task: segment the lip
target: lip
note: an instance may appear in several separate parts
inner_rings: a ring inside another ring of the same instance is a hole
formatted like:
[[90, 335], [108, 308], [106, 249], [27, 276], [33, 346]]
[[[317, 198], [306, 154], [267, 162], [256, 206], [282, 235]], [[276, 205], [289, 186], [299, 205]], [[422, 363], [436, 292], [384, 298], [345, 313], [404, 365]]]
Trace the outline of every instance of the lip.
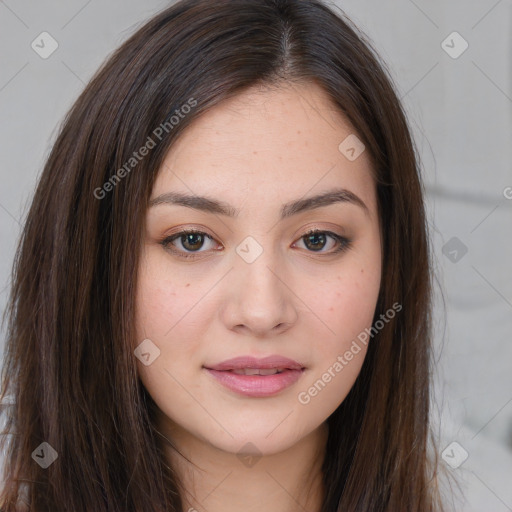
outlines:
[[[267, 397], [275, 395], [294, 384], [301, 376], [305, 368], [301, 364], [294, 360], [281, 356], [270, 356], [263, 358], [257, 358], [250, 356], [242, 356], [227, 360], [215, 365], [209, 366], [203, 368], [214, 378], [225, 387], [238, 394], [249, 397]], [[271, 375], [240, 375], [232, 372], [232, 370], [251, 369], [271, 369], [276, 368], [284, 370], [280, 373]]]
[[284, 368], [292, 370], [302, 370], [303, 366], [298, 362], [289, 358], [277, 355], [273, 355], [262, 358], [257, 358], [250, 356], [242, 356], [227, 360], [215, 365], [206, 367], [209, 369], [221, 371], [249, 368], [258, 368], [262, 369], [277, 368]]

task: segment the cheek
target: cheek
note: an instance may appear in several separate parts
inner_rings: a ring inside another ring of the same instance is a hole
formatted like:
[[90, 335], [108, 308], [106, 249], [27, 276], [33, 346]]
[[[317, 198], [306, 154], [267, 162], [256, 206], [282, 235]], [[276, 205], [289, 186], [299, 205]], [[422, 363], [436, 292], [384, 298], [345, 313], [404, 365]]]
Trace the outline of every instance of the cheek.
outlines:
[[354, 264], [352, 268], [332, 276], [322, 284], [318, 283], [318, 285], [312, 294], [308, 294], [308, 304], [313, 312], [322, 322], [325, 334], [322, 338], [320, 353], [328, 355], [343, 349], [366, 328], [370, 327], [373, 320], [379, 292], [381, 279], [379, 265], [364, 268], [359, 265]]
[[325, 334], [316, 336], [311, 346], [312, 370], [303, 384], [297, 397], [299, 402], [313, 418], [329, 415], [343, 401], [353, 385], [361, 369], [371, 338], [368, 334], [372, 325], [380, 287], [381, 274], [379, 265], [361, 267], [354, 264], [350, 270], [333, 276], [321, 286], [311, 295], [308, 303], [321, 320], [320, 326]]
[[[202, 403], [206, 403], [207, 399], [196, 385], [193, 377], [200, 368], [202, 363], [199, 350], [204, 334], [204, 328], [209, 324], [203, 320], [208, 314], [201, 299], [205, 295], [209, 283], [191, 285], [192, 279], [175, 273], [171, 276], [165, 266], [160, 264], [158, 256], [141, 264], [136, 299], [136, 321], [137, 345], [141, 344], [142, 340], [151, 340], [151, 349], [159, 355], [147, 365], [137, 361], [138, 373], [143, 385], [155, 401], [160, 409], [169, 418], [190, 415], [195, 403], [190, 400], [191, 393]], [[203, 322], [197, 321], [202, 316]]]
[[[199, 369], [202, 363], [199, 350], [207, 324], [208, 312], [204, 308], [208, 301], [201, 300], [211, 284], [203, 280], [192, 284], [193, 280], [190, 276], [179, 275], [175, 272], [171, 275], [168, 268], [158, 255], [153, 255], [142, 261], [139, 273], [136, 300], [136, 337], [134, 351], [145, 340], [150, 340], [149, 346], [156, 356], [147, 366], [141, 359], [142, 364], [137, 361], [139, 375], [144, 385], [157, 402], [165, 402], [169, 396], [181, 397], [183, 391], [178, 383], [190, 381], [190, 374]], [[186, 401], [182, 401], [179, 407], [186, 407]]]
[[[143, 259], [139, 271], [136, 299], [136, 323], [138, 339], [153, 338], [166, 346], [173, 345], [168, 341], [173, 340], [173, 344], [180, 338], [175, 335], [186, 326], [188, 330], [200, 328], [200, 323], [192, 321], [201, 309], [201, 300], [207, 291], [209, 282], [203, 278], [198, 280], [191, 276], [169, 271], [169, 266], [156, 247], [148, 251], [148, 257]], [[189, 337], [194, 340], [194, 335]]]

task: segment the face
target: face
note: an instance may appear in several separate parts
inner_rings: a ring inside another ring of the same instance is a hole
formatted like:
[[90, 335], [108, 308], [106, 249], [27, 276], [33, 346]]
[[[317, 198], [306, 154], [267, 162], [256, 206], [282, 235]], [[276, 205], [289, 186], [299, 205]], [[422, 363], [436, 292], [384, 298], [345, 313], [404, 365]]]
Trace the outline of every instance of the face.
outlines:
[[169, 152], [155, 182], [146, 219], [146, 230], [137, 291], [137, 365], [142, 382], [160, 409], [159, 425], [176, 436], [187, 437], [235, 454], [247, 443], [252, 443], [262, 455], [276, 453], [291, 447], [320, 427], [346, 397], [360, 370], [368, 347], [356, 338], [372, 324], [381, 281], [381, 241], [375, 189], [369, 154], [353, 143], [355, 131], [316, 84], [284, 86], [278, 89], [252, 89], [213, 108], [187, 129]]

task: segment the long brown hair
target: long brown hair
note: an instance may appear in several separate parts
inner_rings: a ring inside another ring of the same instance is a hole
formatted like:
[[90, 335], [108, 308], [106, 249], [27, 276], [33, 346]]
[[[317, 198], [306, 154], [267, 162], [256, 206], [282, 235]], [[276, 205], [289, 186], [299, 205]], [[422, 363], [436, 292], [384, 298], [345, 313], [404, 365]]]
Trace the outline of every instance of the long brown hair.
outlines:
[[[370, 343], [362, 370], [349, 395], [329, 418], [329, 436], [323, 471], [326, 492], [321, 511], [441, 511], [437, 486], [437, 465], [429, 450], [429, 376], [431, 369], [431, 273], [430, 251], [418, 157], [390, 74], [369, 42], [342, 12], [336, 13], [318, 0], [181, 0], [152, 18], [110, 57], [87, 86], [66, 117], [40, 179], [24, 229], [14, 265], [2, 390], [16, 399], [8, 409], [7, 430], [12, 434], [6, 452], [5, 484], [0, 501], [4, 512], [14, 511], [23, 485], [32, 511], [181, 511], [181, 485], [165, 457], [153, 419], [154, 403], [139, 381], [133, 352], [135, 291], [146, 209], [156, 174], [173, 142], [201, 113], [254, 85], [313, 81], [322, 87], [355, 128], [373, 158], [383, 242], [383, 272], [375, 321], [394, 303], [402, 304], [402, 311], [386, 323]], [[58, 452], [58, 460], [44, 470], [30, 455], [44, 441]], [[150, 136], [155, 143], [147, 155], [126, 166], [137, 150], [147, 144]], [[185, 104], [195, 104], [177, 123], [170, 120]]]

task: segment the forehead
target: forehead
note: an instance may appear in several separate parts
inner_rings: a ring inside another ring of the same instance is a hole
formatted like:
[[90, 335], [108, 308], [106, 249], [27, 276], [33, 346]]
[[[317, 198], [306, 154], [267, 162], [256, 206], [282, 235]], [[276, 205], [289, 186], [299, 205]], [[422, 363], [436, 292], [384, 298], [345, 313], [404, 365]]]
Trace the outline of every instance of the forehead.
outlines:
[[375, 210], [375, 194], [370, 155], [365, 150], [354, 160], [349, 160], [339, 147], [346, 140], [352, 141], [357, 134], [349, 122], [340, 112], [321, 88], [315, 84], [288, 84], [273, 88], [253, 88], [217, 105], [197, 118], [172, 146], [165, 159], [154, 186], [153, 197], [171, 190], [191, 194], [216, 196], [234, 205], [253, 200], [262, 205], [274, 200], [281, 203], [335, 187], [343, 187], [361, 197], [371, 211]]

